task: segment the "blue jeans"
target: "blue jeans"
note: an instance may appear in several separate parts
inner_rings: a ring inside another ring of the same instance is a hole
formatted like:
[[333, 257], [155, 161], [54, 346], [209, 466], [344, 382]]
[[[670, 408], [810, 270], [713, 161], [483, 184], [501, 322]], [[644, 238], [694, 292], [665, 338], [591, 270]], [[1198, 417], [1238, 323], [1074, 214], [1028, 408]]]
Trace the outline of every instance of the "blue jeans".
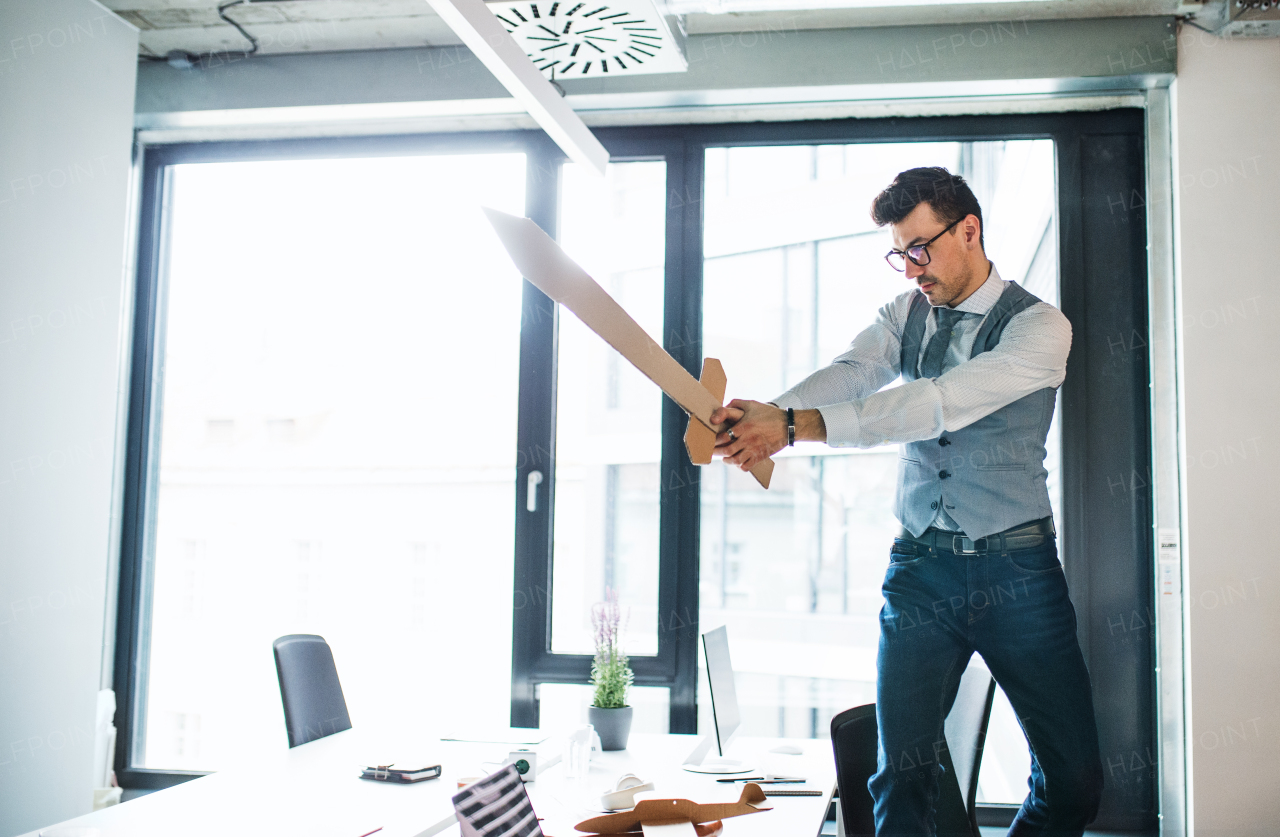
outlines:
[[1008, 697], [1031, 747], [1030, 790], [1009, 831], [1011, 837], [1042, 835], [1078, 837], [1097, 812], [1103, 782], [1090, 682], [1076, 634], [1076, 620], [1053, 538], [1038, 547], [985, 554], [961, 554], [900, 539], [895, 540], [883, 587], [877, 685], [878, 771], [867, 784], [873, 797], [877, 837], [930, 837], [935, 833], [934, 806], [937, 796], [944, 723], [957, 694], [960, 679], [974, 651], [978, 652]]

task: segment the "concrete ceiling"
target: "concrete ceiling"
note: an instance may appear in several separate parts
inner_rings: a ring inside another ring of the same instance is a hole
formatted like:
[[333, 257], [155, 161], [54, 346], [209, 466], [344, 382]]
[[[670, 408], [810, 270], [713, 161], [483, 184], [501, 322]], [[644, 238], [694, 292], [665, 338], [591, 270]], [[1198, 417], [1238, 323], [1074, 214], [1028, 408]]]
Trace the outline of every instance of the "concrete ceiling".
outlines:
[[[460, 44], [459, 40], [432, 11], [426, 0], [256, 0], [227, 8], [226, 14], [259, 40], [261, 54], [364, 50]], [[938, 4], [937, 0], [920, 5], [904, 0], [885, 8], [832, 8], [803, 10], [804, 0], [777, 0], [776, 9], [740, 13], [683, 15], [685, 27], [689, 34], [949, 23], [956, 24], [999, 21], [1185, 14], [1200, 8], [1198, 0], [1025, 0]], [[249, 43], [236, 29], [219, 18], [217, 7], [227, 0], [101, 0], [108, 8], [140, 29], [140, 54], [151, 57], [164, 56], [174, 49], [194, 54], [247, 51]], [[706, 9], [716, 6], [716, 0], [707, 0]]]

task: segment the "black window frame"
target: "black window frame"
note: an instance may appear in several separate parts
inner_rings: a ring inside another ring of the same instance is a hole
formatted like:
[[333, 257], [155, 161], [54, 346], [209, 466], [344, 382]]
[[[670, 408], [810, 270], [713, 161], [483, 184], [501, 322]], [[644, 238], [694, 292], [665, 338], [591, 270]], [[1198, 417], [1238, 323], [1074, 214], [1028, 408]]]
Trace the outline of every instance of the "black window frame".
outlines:
[[[1079, 618], [1081, 641], [1093, 678], [1104, 758], [1155, 752], [1155, 638], [1151, 628], [1127, 629], [1121, 643], [1109, 629], [1118, 614], [1152, 613], [1154, 552], [1150, 482], [1127, 477], [1151, 473], [1145, 204], [1131, 196], [1145, 194], [1144, 123], [1141, 109], [1083, 113], [830, 120], [803, 122], [604, 128], [594, 131], [616, 160], [664, 158], [667, 168], [666, 249], [663, 346], [695, 376], [701, 366], [703, 164], [706, 148], [731, 146], [1052, 139], [1056, 148], [1061, 307], [1074, 327], [1073, 345], [1061, 394], [1064, 562]], [[139, 662], [147, 634], [145, 545], [150, 512], [147, 488], [157, 464], [149, 459], [158, 369], [165, 247], [166, 167], [182, 162], [520, 150], [528, 154], [526, 212], [554, 237], [558, 224], [560, 152], [538, 131], [511, 131], [417, 136], [205, 143], [149, 148], [144, 156], [122, 540], [115, 681], [119, 701], [117, 771], [124, 787], [160, 788], [201, 774], [135, 768], [135, 718], [142, 716]], [[557, 306], [525, 282], [519, 364], [520, 410], [516, 458], [511, 723], [536, 727], [540, 683], [587, 683], [590, 656], [552, 653], [550, 606], [553, 552]], [[669, 399], [662, 399], [658, 654], [633, 658], [637, 684], [671, 689], [669, 728], [674, 733], [696, 732], [700, 485], [682, 444], [686, 416]], [[1152, 827], [1158, 796], [1155, 764], [1144, 771], [1110, 775], [1097, 827], [1136, 829]], [[544, 473], [537, 512], [526, 511], [524, 489], [530, 470]], [[1117, 473], [1127, 480], [1117, 496]]]
[[[538, 727], [538, 686], [544, 683], [585, 684], [589, 680], [592, 655], [553, 653], [551, 604], [554, 555], [555, 429], [558, 306], [526, 282], [520, 365], [522, 409], [531, 409], [528, 423], [522, 413], [517, 468], [515, 580], [513, 594], [513, 649], [510, 723], [517, 727]], [[630, 657], [636, 685], [671, 688], [670, 730], [692, 732], [696, 726], [696, 627], [672, 630], [673, 625], [692, 625], [696, 611], [696, 570], [690, 578], [687, 544], [696, 542], [697, 517], [685, 521], [686, 507], [669, 488], [672, 473], [697, 482], [697, 469], [687, 458], [682, 439], [687, 416], [666, 397], [662, 400], [660, 470], [663, 477], [659, 503], [658, 649], [655, 655]], [[690, 183], [685, 143], [675, 136], [646, 136], [633, 139], [625, 132], [596, 132], [606, 138], [612, 161], [661, 160], [666, 164], [666, 193], [663, 345], [683, 366], [697, 370], [701, 363], [698, 342], [683, 340], [680, 326], [701, 318], [700, 263], [697, 283], [685, 279], [689, 269], [688, 212], [677, 197]], [[548, 202], [533, 219], [554, 238], [559, 230], [558, 202]], [[536, 511], [528, 511], [524, 489], [533, 470], [543, 474]], [[564, 164], [564, 156], [547, 158], [545, 172]], [[700, 190], [701, 165], [694, 174]]]

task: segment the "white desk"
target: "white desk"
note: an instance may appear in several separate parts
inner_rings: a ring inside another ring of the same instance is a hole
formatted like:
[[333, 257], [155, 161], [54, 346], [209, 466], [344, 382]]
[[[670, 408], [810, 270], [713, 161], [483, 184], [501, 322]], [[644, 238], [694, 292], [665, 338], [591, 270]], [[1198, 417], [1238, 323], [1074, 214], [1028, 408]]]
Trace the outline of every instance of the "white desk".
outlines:
[[[224, 837], [237, 834], [321, 837], [357, 837], [380, 827], [377, 837], [422, 837], [458, 833], [451, 802], [458, 777], [483, 775], [519, 745], [420, 740], [414, 744], [353, 729], [284, 752], [253, 769], [230, 769], [62, 823], [61, 827], [95, 828], [77, 837]], [[655, 797], [689, 798], [699, 802], [736, 801], [743, 785], [716, 783], [717, 776], [687, 773], [679, 765], [698, 740], [693, 736], [633, 735], [627, 751], [594, 754], [588, 778], [565, 780], [561, 764], [544, 769], [537, 780], [527, 786], [547, 837], [575, 837], [574, 824], [601, 812], [598, 796], [622, 774], [630, 771], [656, 783]], [[834, 787], [834, 766], [829, 740], [788, 740], [805, 751], [801, 756], [769, 752], [781, 739], [740, 739], [729, 754], [748, 762], [761, 776], [766, 772], [808, 778], [806, 785], [764, 785], [764, 789], [821, 789], [821, 797], [771, 797], [771, 811], [725, 820], [725, 837], [815, 837], [821, 829]], [[434, 754], [443, 767], [443, 777], [409, 786], [358, 779], [359, 766], [380, 753], [406, 753]], [[534, 748], [543, 762], [561, 753], [562, 740], [554, 738]]]

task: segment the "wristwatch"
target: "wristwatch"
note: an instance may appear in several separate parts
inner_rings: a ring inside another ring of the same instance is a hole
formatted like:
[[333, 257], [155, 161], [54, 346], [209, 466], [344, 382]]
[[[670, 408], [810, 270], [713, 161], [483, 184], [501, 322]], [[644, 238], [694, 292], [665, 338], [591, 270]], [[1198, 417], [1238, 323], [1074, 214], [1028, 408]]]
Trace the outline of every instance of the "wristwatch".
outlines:
[[788, 446], [794, 446], [795, 442], [795, 413], [794, 408], [787, 408], [787, 430]]

